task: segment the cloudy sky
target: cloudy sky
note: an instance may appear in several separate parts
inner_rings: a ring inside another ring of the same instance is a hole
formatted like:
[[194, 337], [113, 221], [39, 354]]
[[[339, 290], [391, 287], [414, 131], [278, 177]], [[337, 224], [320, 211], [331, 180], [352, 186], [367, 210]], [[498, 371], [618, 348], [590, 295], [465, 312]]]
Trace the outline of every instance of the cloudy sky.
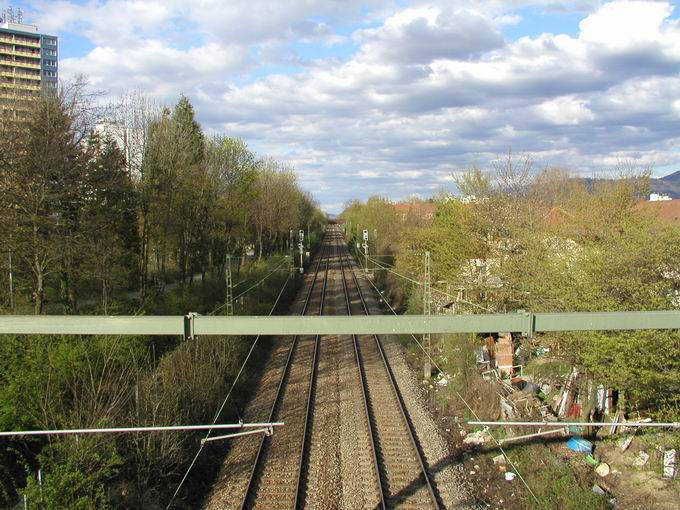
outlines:
[[11, 3], [26, 10], [25, 19], [60, 37], [61, 78], [86, 73], [92, 86], [114, 96], [136, 87], [170, 104], [182, 92], [189, 96], [206, 131], [244, 138], [258, 154], [272, 156], [294, 165], [302, 182], [329, 212], [337, 212], [348, 199], [380, 194], [396, 199], [415, 194], [426, 196], [443, 189], [455, 191], [450, 175], [474, 164], [486, 167], [503, 152], [531, 153], [537, 168], [555, 164], [583, 174], [606, 173], [631, 162], [663, 175], [680, 168], [680, 8], [668, 1], [558, 1], [488, 0], [468, 1], [368, 0], [33, 0]]

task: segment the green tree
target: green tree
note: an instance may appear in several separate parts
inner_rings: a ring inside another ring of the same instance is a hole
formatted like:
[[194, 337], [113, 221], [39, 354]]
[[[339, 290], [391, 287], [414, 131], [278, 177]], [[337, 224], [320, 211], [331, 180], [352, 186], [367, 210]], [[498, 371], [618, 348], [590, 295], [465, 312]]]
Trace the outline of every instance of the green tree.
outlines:
[[126, 287], [135, 279], [139, 242], [137, 229], [135, 192], [132, 180], [126, 169], [126, 162], [117, 144], [107, 137], [102, 142], [96, 135], [90, 141], [90, 151], [92, 158], [89, 162], [86, 183], [87, 187], [86, 198], [82, 213], [82, 227], [84, 239], [85, 257], [82, 270], [91, 278], [99, 282], [102, 313], [107, 314], [112, 290], [116, 283]]
[[84, 160], [83, 151], [78, 144], [73, 120], [67, 113], [63, 97], [54, 95], [46, 95], [34, 101], [27, 117], [16, 122], [15, 127], [23, 133], [20, 144], [14, 148], [18, 155], [12, 163], [2, 168], [2, 186], [7, 209], [11, 211], [12, 224], [8, 233], [13, 240], [18, 256], [30, 270], [33, 276], [33, 292], [34, 310], [37, 315], [43, 312], [47, 276], [51, 273], [58, 271], [62, 298], [66, 309], [73, 312], [77, 306], [75, 285], [73, 281], [77, 263], [79, 234], [78, 211], [82, 204], [82, 191]]

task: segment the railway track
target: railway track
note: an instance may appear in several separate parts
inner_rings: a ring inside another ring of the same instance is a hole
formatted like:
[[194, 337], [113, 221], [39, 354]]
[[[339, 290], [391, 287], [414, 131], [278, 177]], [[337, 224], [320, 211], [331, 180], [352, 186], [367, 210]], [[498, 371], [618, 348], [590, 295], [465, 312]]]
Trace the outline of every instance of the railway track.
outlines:
[[[262, 436], [240, 508], [290, 509], [298, 507], [303, 487], [303, 476], [308, 446], [309, 424], [311, 417], [318, 359], [319, 337], [306, 337], [294, 336], [269, 416], [270, 420], [284, 419], [288, 425], [279, 433], [274, 436]], [[310, 310], [316, 309], [316, 314], [322, 315], [328, 275], [329, 251], [325, 248], [316, 265], [313, 279], [305, 299], [301, 315], [308, 315]], [[321, 287], [317, 286], [322, 261], [325, 262]], [[306, 393], [304, 402], [300, 400], [300, 389]], [[314, 298], [314, 290], [318, 288], [318, 299]], [[319, 301], [316, 306], [312, 306], [312, 301]], [[284, 416], [282, 410], [286, 411]]]
[[[323, 337], [297, 336], [284, 342], [275, 354], [264, 405], [259, 404], [254, 411], [254, 418], [287, 423], [271, 437], [244, 438], [229, 462], [221, 495], [207, 508], [274, 509], [323, 508], [374, 508], [440, 509], [439, 500], [379, 337], [366, 335], [346, 336]], [[303, 300], [300, 315], [322, 315], [326, 313], [368, 314], [369, 310], [342, 234], [334, 227], [327, 232]], [[352, 430], [351, 445], [348, 449], [347, 430]]]
[[[439, 509], [440, 505], [414, 432], [379, 337], [375, 335], [352, 335], [353, 343], [358, 370], [361, 381], [363, 404], [369, 426], [371, 453], [378, 482], [379, 508], [398, 508]], [[348, 315], [370, 313], [349, 257], [344, 246], [339, 255], [343, 286]], [[348, 285], [347, 272], [352, 285]], [[358, 297], [354, 301], [351, 293]]]

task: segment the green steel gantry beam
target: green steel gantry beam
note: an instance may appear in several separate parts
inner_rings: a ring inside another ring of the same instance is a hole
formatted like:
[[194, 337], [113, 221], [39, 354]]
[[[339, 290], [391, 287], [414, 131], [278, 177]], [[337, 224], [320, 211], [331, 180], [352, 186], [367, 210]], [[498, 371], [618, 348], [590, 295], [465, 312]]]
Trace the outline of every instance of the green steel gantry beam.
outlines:
[[419, 315], [385, 316], [274, 316], [245, 316], [217, 317], [192, 314], [179, 316], [0, 316], [0, 335], [46, 334], [99, 335], [182, 335], [189, 338], [202, 335], [322, 335], [345, 334], [393, 334], [513, 332], [531, 336], [534, 332], [567, 331], [599, 331], [669, 329], [680, 329], [680, 310], [664, 311], [594, 312], [562, 313], [535, 313], [521, 312], [504, 314], [431, 316]]

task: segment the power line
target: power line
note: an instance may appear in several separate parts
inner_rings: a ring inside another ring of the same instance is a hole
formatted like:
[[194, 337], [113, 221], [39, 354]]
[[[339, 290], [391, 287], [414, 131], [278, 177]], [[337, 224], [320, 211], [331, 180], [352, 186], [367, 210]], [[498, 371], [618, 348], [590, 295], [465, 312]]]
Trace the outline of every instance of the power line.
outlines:
[[121, 433], [165, 432], [174, 431], [187, 431], [241, 429], [267, 429], [273, 427], [283, 426], [284, 422], [252, 423], [246, 423], [240, 422], [236, 424], [215, 424], [160, 426], [96, 428], [92, 429], [67, 429], [45, 430], [13, 431], [0, 431], [0, 437], [46, 436], [59, 435], [87, 435], [98, 434]]
[[[250, 358], [261, 336], [259, 334], [254, 340], [227, 394], [214, 416], [213, 423], [216, 423], [228, 401]], [[168, 504], [166, 510], [170, 509], [174, 501], [194, 466], [210, 436], [212, 429], [208, 429], [206, 436], [202, 441], [195, 455], [182, 478]], [[268, 315], [271, 316], [276, 308], [283, 293], [290, 279], [290, 274], [283, 285]]]
[[[430, 291], [438, 293], [447, 297], [455, 299], [457, 302], [461, 302], [478, 308], [489, 312], [494, 313], [494, 310], [483, 306], [452, 295], [444, 291], [440, 290], [433, 286]], [[423, 284], [411, 278], [401, 274], [395, 271], [389, 266], [383, 265], [383, 263], [376, 260], [371, 257], [368, 258], [381, 268], [413, 283], [419, 286]]]
[[369, 257], [369, 261], [370, 260], [380, 267], [380, 269], [387, 270], [387, 271], [392, 273], [417, 285], [422, 285], [422, 282], [420, 282], [411, 278], [401, 274], [395, 271], [389, 266], [385, 265], [384, 266], [382, 262], [376, 260], [371, 257]]
[[259, 285], [267, 279], [273, 274], [281, 268], [287, 261], [283, 260], [285, 261], [283, 262], [268, 274], [264, 277], [242, 292], [233, 298], [235, 300], [244, 295]]
[[[232, 302], [233, 302], [253, 289], [263, 282], [282, 267], [288, 260], [285, 260], [269, 273], [250, 287], [245, 290], [236, 296], [232, 298]], [[225, 302], [206, 315], [210, 315], [209, 316], [213, 315], [223, 308], [229, 303]]]
[[[541, 503], [515, 465], [509, 457], [497, 439], [490, 433], [488, 434], [496, 444], [501, 453], [508, 462], [512, 468], [517, 474], [520, 479], [537, 504], [542, 507]], [[450, 375], [440, 367], [437, 363], [424, 348], [415, 336], [416, 335], [411, 334], [412, 338], [423, 352], [430, 360], [437, 370], [451, 379]], [[479, 418], [475, 412], [463, 397], [457, 390], [456, 394], [472, 414], [478, 422]], [[387, 305], [393, 314], [397, 315], [396, 311], [395, 311], [388, 301], [383, 300]], [[378, 293], [380, 296], [380, 291], [370, 279], [367, 279], [369, 282]]]

